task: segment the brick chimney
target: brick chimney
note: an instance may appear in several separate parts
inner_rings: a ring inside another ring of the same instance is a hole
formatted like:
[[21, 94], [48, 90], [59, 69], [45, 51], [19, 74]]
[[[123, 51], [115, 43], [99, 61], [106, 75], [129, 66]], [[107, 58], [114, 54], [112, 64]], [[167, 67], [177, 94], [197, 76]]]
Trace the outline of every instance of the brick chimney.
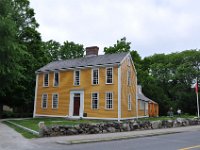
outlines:
[[90, 46], [92, 47], [86, 47], [86, 57], [98, 56], [99, 47], [95, 46]]

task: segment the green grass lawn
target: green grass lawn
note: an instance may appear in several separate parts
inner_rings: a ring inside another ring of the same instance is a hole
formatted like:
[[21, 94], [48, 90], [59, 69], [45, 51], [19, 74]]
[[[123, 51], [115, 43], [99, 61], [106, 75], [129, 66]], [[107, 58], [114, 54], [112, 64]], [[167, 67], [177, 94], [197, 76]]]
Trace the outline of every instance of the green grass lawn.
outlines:
[[59, 125], [72, 125], [70, 126], [82, 123], [99, 123], [103, 121], [97, 120], [67, 120], [63, 118], [32, 118], [32, 119], [16, 120], [10, 120], [10, 121], [18, 124], [31, 129], [37, 131], [39, 131], [38, 123], [41, 121], [43, 121], [44, 122], [46, 126]]
[[160, 121], [165, 120], [171, 120], [169, 119], [174, 120], [178, 118], [194, 118], [195, 116], [188, 115], [184, 115], [178, 116], [176, 115], [172, 117], [167, 116], [155, 117], [150, 118], [152, 117], [148, 118], [141, 118], [138, 120], [145, 121], [153, 121], [162, 120]]

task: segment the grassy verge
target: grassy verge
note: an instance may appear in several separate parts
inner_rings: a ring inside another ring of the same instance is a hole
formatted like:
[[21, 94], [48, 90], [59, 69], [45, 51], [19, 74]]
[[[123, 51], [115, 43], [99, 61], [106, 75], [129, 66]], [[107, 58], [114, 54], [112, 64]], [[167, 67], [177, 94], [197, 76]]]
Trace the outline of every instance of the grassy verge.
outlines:
[[155, 117], [150, 118], [152, 117], [148, 118], [141, 118], [138, 120], [145, 121], [155, 121], [162, 120], [160, 121], [165, 120], [174, 120], [178, 118], [194, 118], [195, 116], [186, 115], [176, 116], [176, 115], [172, 117], [167, 116]]
[[37, 138], [39, 137], [37, 136], [32, 134], [20, 128], [15, 126], [16, 125], [13, 125], [7, 122], [2, 122], [12, 128], [23, 136], [28, 139]]
[[103, 121], [97, 120], [67, 120], [63, 118], [32, 118], [32, 119], [16, 120], [10, 120], [10, 121], [18, 124], [31, 129], [37, 131], [39, 131], [38, 123], [42, 121], [44, 122], [46, 126], [59, 125], [76, 125], [82, 123], [98, 123]]

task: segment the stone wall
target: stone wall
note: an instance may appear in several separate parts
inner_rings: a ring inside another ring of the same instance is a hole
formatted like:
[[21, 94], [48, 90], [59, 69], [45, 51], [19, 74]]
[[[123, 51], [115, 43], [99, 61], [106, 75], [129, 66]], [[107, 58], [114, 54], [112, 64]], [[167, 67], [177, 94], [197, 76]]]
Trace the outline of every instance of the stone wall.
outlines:
[[92, 124], [84, 123], [78, 125], [72, 126], [63, 126], [65, 125], [60, 126], [56, 125], [57, 126], [52, 126], [46, 127], [45, 125], [41, 127], [40, 131], [39, 133], [41, 137], [56, 136], [65, 136], [83, 134], [95, 134], [106, 133], [121, 132], [139, 130], [146, 130], [153, 129], [168, 128], [179, 127], [193, 125], [200, 125], [200, 119], [191, 119], [177, 118], [176, 120], [172, 120], [154, 121], [145, 121], [131, 120], [124, 122], [109, 122]]

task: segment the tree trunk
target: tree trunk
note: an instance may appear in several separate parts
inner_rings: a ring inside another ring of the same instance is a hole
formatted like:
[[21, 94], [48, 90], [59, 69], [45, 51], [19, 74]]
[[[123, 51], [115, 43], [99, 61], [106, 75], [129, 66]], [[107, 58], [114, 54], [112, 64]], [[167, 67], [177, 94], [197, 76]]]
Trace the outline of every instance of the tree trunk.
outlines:
[[0, 102], [0, 119], [4, 116], [2, 115], [3, 113], [3, 104], [4, 103]]

